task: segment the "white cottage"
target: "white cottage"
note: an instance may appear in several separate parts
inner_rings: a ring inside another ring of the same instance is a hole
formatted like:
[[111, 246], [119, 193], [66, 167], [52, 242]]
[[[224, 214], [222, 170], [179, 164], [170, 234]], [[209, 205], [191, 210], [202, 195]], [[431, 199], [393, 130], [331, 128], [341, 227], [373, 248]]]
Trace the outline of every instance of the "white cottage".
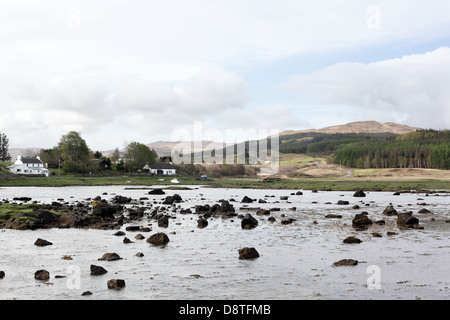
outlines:
[[146, 165], [143, 169], [148, 171], [153, 174], [158, 175], [175, 175], [176, 173], [176, 168], [170, 163], [158, 162], [154, 164], [150, 166], [151, 165]]
[[43, 163], [38, 155], [36, 158], [30, 158], [26, 157], [18, 156], [16, 162], [12, 165], [8, 167], [9, 171], [15, 174], [26, 175], [43, 175], [47, 177], [50, 175], [50, 171], [44, 167], [44, 163]]

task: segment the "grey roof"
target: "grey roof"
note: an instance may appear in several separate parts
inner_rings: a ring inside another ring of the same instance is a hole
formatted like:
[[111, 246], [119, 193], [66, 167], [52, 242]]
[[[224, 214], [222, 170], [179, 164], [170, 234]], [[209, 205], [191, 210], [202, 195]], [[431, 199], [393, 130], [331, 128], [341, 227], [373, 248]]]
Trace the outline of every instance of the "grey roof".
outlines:
[[21, 159], [22, 163], [27, 164], [42, 164], [44, 163], [40, 160], [36, 158], [30, 158], [22, 157]]
[[175, 168], [172, 164], [168, 163], [160, 162], [158, 162], [150, 166], [152, 170], [153, 169], [175, 169]]

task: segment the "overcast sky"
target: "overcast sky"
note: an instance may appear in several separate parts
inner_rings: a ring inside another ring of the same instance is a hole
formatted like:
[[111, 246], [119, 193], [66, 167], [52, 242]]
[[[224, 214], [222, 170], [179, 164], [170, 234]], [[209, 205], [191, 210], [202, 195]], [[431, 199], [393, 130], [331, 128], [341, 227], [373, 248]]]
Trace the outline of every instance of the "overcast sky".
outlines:
[[61, 136], [72, 130], [79, 132], [93, 150], [105, 150], [122, 147], [125, 141], [148, 143], [160, 140], [171, 140], [175, 131], [181, 128], [192, 129], [195, 121], [202, 121], [204, 129], [213, 128], [223, 131], [233, 129], [309, 129], [366, 120], [393, 122], [426, 128], [450, 128], [450, 0], [391, 0], [387, 1], [335, 0], [306, 1], [294, 0], [132, 0], [63, 1], [59, 0], [0, 0], [0, 130], [8, 135], [11, 148], [51, 147], [57, 144]]

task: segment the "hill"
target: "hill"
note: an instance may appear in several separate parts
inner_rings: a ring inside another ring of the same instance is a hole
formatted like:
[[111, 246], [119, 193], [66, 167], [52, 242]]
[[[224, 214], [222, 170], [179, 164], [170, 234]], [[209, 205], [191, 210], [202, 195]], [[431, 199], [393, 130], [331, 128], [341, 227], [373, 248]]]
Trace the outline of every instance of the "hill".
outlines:
[[421, 128], [412, 127], [392, 122], [382, 123], [375, 121], [360, 121], [358, 122], [352, 122], [347, 124], [331, 126], [319, 129], [297, 130], [299, 131], [291, 130], [287, 130], [280, 133], [280, 136], [292, 135], [302, 133], [309, 133], [313, 132], [333, 134], [338, 133], [384, 133], [403, 134], [421, 129]]

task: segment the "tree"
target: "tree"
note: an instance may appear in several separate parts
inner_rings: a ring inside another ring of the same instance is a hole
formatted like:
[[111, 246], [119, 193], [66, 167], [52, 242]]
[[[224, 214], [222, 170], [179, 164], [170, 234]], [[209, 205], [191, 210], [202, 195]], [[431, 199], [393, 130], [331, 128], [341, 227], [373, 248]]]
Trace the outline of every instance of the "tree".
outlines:
[[10, 161], [11, 159], [11, 157], [9, 153], [9, 140], [6, 134], [0, 132], [0, 161]]
[[60, 152], [63, 163], [63, 169], [67, 172], [78, 172], [80, 173], [87, 172], [90, 161], [91, 156], [91, 152], [85, 141], [78, 132], [72, 131], [62, 137], [58, 145], [58, 148]]
[[100, 151], [96, 151], [94, 154], [94, 158], [97, 159], [99, 159], [103, 156], [101, 152]]
[[120, 152], [118, 148], [116, 148], [113, 152], [110, 158], [111, 158], [112, 161], [117, 162], [120, 158]]
[[141, 170], [147, 163], [151, 165], [155, 162], [155, 156], [148, 146], [137, 142], [132, 142], [127, 145], [127, 150], [125, 156], [126, 160], [127, 158], [126, 167], [132, 171]]

